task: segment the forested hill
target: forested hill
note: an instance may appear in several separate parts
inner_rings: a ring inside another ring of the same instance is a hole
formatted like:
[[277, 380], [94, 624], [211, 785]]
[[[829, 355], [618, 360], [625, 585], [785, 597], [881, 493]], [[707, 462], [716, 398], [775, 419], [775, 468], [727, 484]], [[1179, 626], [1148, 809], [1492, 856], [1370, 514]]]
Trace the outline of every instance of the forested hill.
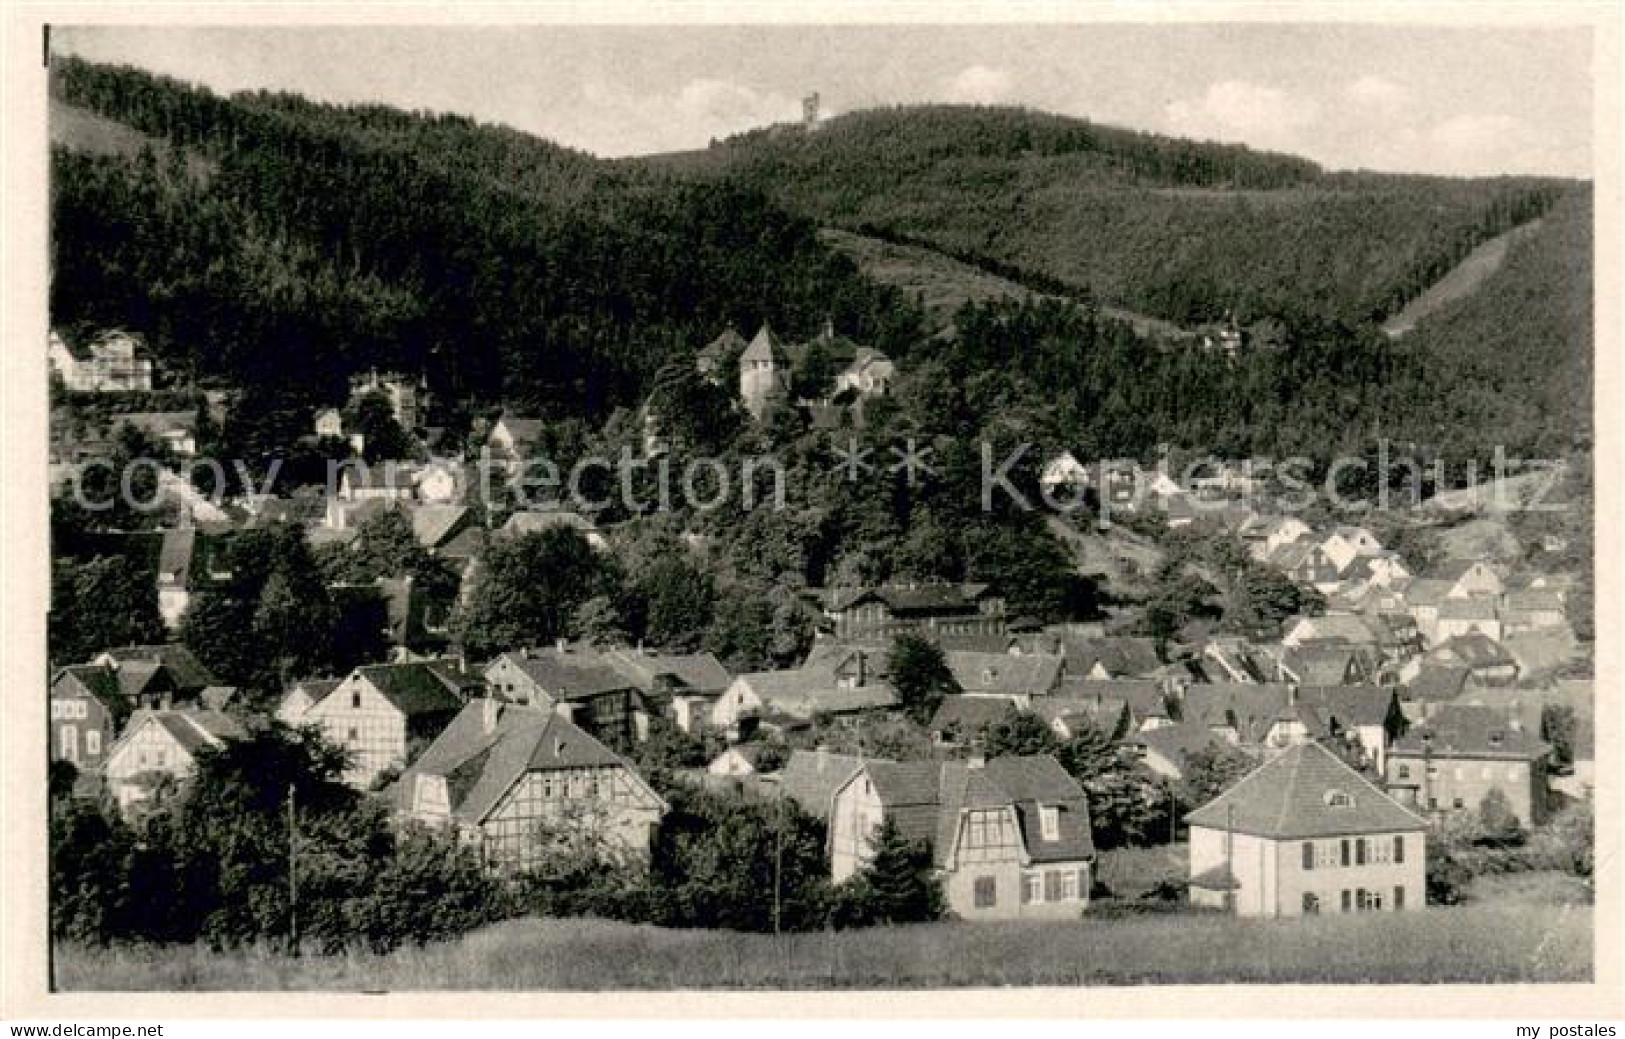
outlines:
[[625, 170], [527, 135], [462, 118], [310, 103], [292, 96], [257, 93], [227, 97], [141, 71], [54, 58], [52, 96], [64, 118], [53, 119], [52, 321], [125, 325], [144, 333], [166, 368], [248, 387], [271, 386], [287, 401], [337, 401], [348, 373], [377, 367], [424, 373], [449, 398], [503, 399], [599, 418], [616, 405], [636, 404], [659, 365], [708, 341], [729, 321], [744, 329], [766, 319], [784, 334], [809, 334], [829, 318], [867, 341], [901, 352], [917, 332], [917, 313], [897, 293], [874, 286], [848, 260], [819, 244], [812, 221], [787, 214], [763, 194], [732, 183], [689, 183]]
[[1463, 179], [1329, 172], [1304, 159], [1128, 131], [1018, 108], [930, 105], [863, 111], [833, 118], [809, 133], [794, 125], [768, 128], [718, 142], [706, 150], [628, 162], [701, 180], [722, 178], [764, 191], [794, 211], [835, 227], [929, 245], [954, 256], [1089, 290], [1104, 301], [1185, 325], [1233, 312], [1243, 320], [1304, 314], [1357, 322], [1380, 321], [1426, 288], [1479, 243], [1544, 212], [1577, 184], [1540, 178]]

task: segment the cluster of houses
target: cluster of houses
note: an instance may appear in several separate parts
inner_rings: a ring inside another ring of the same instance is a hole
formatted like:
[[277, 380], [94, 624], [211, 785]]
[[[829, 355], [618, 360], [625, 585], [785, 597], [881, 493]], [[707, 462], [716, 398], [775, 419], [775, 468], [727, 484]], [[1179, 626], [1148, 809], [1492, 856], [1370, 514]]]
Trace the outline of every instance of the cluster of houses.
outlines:
[[[1074, 915], [1089, 904], [1095, 858], [1087, 795], [1051, 756], [982, 759], [978, 736], [990, 723], [1029, 714], [1064, 740], [1092, 730], [1130, 748], [1152, 775], [1176, 784], [1203, 749], [1242, 747], [1262, 761], [1255, 771], [1188, 817], [1191, 902], [1267, 917], [1420, 908], [1428, 820], [1477, 808], [1499, 790], [1523, 825], [1539, 825], [1551, 810], [1554, 785], [1571, 791], [1589, 775], [1589, 741], [1575, 740], [1573, 776], [1556, 776], [1539, 717], [1578, 646], [1567, 615], [1567, 584], [1553, 575], [1507, 573], [1487, 560], [1455, 562], [1418, 575], [1363, 526], [1316, 531], [1298, 518], [1219, 510], [1250, 556], [1324, 596], [1326, 612], [1289, 619], [1276, 638], [1213, 637], [1171, 648], [1088, 624], [1042, 625], [1012, 615], [991, 583], [909, 583], [807, 590], [821, 630], [797, 667], [734, 674], [712, 655], [581, 644], [518, 646], [476, 665], [450, 652], [443, 603], [429, 603], [408, 577], [384, 578], [360, 592], [382, 598], [388, 660], [291, 684], [273, 712], [285, 724], [314, 727], [350, 755], [345, 781], [385, 799], [399, 816], [455, 829], [501, 871], [534, 866], [552, 834], [587, 839], [632, 859], [646, 855], [667, 804], [629, 758], [661, 720], [721, 751], [690, 781], [792, 801], [827, 824], [830, 873], [838, 882], [864, 867], [883, 820], [927, 845], [952, 910], [967, 920]], [[188, 500], [177, 528], [118, 536], [152, 565], [161, 615], [174, 628], [199, 590], [232, 578], [219, 546], [232, 531], [276, 521], [301, 523], [312, 545], [353, 542], [367, 518], [397, 509], [422, 548], [472, 575], [489, 539], [569, 526], [601, 550], [606, 539], [587, 517], [563, 510], [519, 510], [504, 517], [466, 502], [467, 478], [453, 463], [406, 463], [346, 469], [334, 496], [246, 497], [222, 506]], [[105, 794], [127, 813], [143, 813], [188, 781], [197, 753], [264, 724], [182, 646], [120, 646], [54, 671], [50, 681], [51, 757], [77, 766], [80, 792]], [[724, 382], [737, 361], [739, 399], [756, 420], [789, 403], [829, 422], [887, 392], [896, 370], [886, 357], [832, 332], [786, 348], [765, 326], [748, 342], [730, 329], [698, 354], [701, 376]], [[957, 687], [925, 726], [929, 751], [914, 761], [804, 749], [825, 724], [902, 714], [889, 661], [896, 637], [911, 633], [937, 643]], [[121, 338], [111, 334], [82, 347], [52, 337], [52, 358], [67, 385], [92, 391], [151, 387]], [[1135, 467], [1093, 473], [1065, 455], [1044, 470], [1045, 486], [1088, 483], [1123, 508], [1142, 502], [1148, 481]], [[371, 373], [354, 381], [353, 394], [382, 394], [404, 429], [422, 433], [427, 395], [419, 380]], [[1171, 526], [1195, 514], [1192, 496], [1249, 493], [1246, 477], [1225, 469], [1191, 490], [1150, 482]], [[508, 412], [480, 432], [492, 455], [516, 463], [534, 450], [544, 423]], [[816, 347], [835, 371], [826, 393], [796, 401], [789, 373]], [[339, 409], [316, 415], [315, 436], [356, 440]], [[1562, 693], [1589, 733], [1590, 684]]]
[[[1424, 903], [1422, 867], [1429, 818], [1476, 810], [1493, 788], [1526, 826], [1540, 823], [1550, 810], [1550, 754], [1527, 702], [1419, 701], [1404, 686], [1373, 681], [1371, 671], [1305, 679], [1296, 648], [1315, 639], [1292, 627], [1298, 645], [1275, 650], [1223, 639], [1164, 660], [1149, 640], [1070, 626], [1029, 629], [1005, 622], [1002, 598], [984, 584], [830, 590], [818, 595], [825, 628], [796, 669], [733, 674], [708, 652], [675, 654], [575, 644], [515, 648], [475, 667], [455, 656], [412, 656], [290, 686], [274, 713], [290, 726], [313, 726], [351, 755], [345, 781], [385, 798], [400, 816], [451, 827], [483, 849], [494, 869], [523, 869], [546, 851], [545, 833], [584, 835], [630, 860], [646, 854], [666, 803], [629, 759], [657, 718], [724, 748], [694, 781], [755, 796], [788, 797], [827, 823], [829, 866], [837, 881], [863, 868], [883, 819], [928, 845], [952, 911], [967, 919], [1069, 915], [1089, 904], [1094, 858], [1087, 796], [1050, 756], [981, 759], [976, 736], [986, 724], [1027, 712], [1064, 739], [1091, 728], [1132, 749], [1152, 774], [1176, 783], [1197, 750], [1225, 746], [1248, 749], [1264, 764], [1224, 795], [1188, 816], [1192, 901], [1245, 914], [1282, 915], [1416, 908]], [[195, 753], [256, 725], [184, 647], [122, 647], [57, 671], [51, 684], [52, 755], [80, 766], [82, 785], [105, 790], [124, 811], [139, 812], [187, 779]], [[907, 631], [936, 640], [961, 692], [946, 697], [929, 724], [930, 755], [909, 761], [790, 748], [821, 725], [900, 712], [888, 675], [891, 640]]]

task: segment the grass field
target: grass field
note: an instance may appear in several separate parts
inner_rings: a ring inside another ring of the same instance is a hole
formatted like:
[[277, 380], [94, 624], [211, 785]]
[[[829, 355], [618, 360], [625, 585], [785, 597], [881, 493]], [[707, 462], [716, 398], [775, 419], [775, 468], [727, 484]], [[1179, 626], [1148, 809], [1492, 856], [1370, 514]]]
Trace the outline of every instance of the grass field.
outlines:
[[713, 931], [679, 931], [590, 920], [514, 920], [486, 929], [459, 941], [381, 956], [289, 957], [253, 952], [214, 954], [200, 948], [97, 950], [72, 947], [57, 950], [56, 981], [63, 990], [551, 990], [750, 988], [902, 988], [1034, 985], [1127, 985], [1169, 983], [1481, 983], [1585, 981], [1591, 977], [1591, 915], [1588, 909], [1538, 906], [1477, 906], [1406, 913], [1269, 921], [1186, 915], [1039, 923], [943, 924], [776, 937]]

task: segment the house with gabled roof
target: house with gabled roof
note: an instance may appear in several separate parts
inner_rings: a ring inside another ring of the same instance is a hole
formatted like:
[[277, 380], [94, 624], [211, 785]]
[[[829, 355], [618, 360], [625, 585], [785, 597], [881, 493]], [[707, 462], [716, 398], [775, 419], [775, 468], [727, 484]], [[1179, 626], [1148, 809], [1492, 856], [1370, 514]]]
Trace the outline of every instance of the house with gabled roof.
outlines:
[[96, 393], [123, 392], [148, 392], [152, 390], [154, 364], [143, 337], [114, 327], [94, 334], [83, 334], [78, 329], [58, 328], [48, 332], [47, 358], [52, 373], [60, 377], [67, 389], [77, 392]]
[[1284, 683], [1212, 683], [1191, 686], [1185, 690], [1181, 711], [1182, 721], [1201, 725], [1231, 743], [1259, 746], [1265, 742], [1276, 722], [1294, 702], [1292, 687]]
[[1162, 666], [1152, 639], [1134, 636], [1114, 636], [1084, 637], [1062, 633], [1059, 638], [1061, 652], [1066, 661], [1067, 675], [1096, 680], [1131, 679], [1145, 679]]
[[143, 807], [151, 807], [166, 791], [175, 788], [191, 776], [197, 752], [205, 746], [219, 747], [226, 739], [239, 738], [246, 733], [238, 719], [216, 710], [183, 709], [136, 712], [107, 755], [103, 771], [106, 787], [121, 812], [131, 815]]
[[890, 684], [860, 672], [843, 677], [823, 668], [801, 668], [738, 674], [709, 712], [708, 725], [734, 739], [747, 739], [754, 726], [784, 727], [785, 723], [809, 722], [819, 717], [833, 717], [895, 710], [900, 704]]
[[1006, 698], [951, 695], [944, 698], [927, 725], [927, 729], [936, 745], [951, 747], [969, 747], [975, 745], [976, 737], [986, 726], [1010, 719], [1018, 713], [1018, 707]]
[[562, 645], [544, 648], [524, 648], [504, 653], [487, 664], [483, 674], [494, 695], [510, 701], [556, 711], [614, 747], [628, 748], [648, 738], [650, 706], [636, 679], [591, 647]]
[[1189, 765], [1189, 756], [1197, 751], [1227, 745], [1225, 741], [1206, 726], [1194, 723], [1180, 722], [1131, 734], [1124, 740], [1125, 744], [1136, 752], [1141, 763], [1152, 773], [1167, 780], [1177, 782], [1182, 780]]
[[1494, 687], [1508, 685], [1516, 681], [1520, 673], [1518, 660], [1499, 642], [1480, 632], [1450, 637], [1423, 656], [1409, 661], [1400, 676], [1408, 678], [1429, 667], [1445, 666], [1466, 668], [1467, 680], [1469, 687], [1484, 686]]
[[605, 662], [628, 677], [644, 695], [651, 706], [662, 703], [682, 732], [693, 732], [702, 725], [709, 710], [726, 691], [734, 676], [713, 654], [706, 652], [676, 654], [651, 652], [640, 649], [607, 649], [600, 652]]
[[989, 584], [978, 582], [921, 582], [832, 589], [826, 601], [825, 612], [838, 638], [889, 638], [908, 633], [930, 636], [937, 634], [1004, 634], [1007, 629], [1004, 599]]
[[701, 376], [720, 386], [724, 384], [726, 368], [743, 354], [748, 346], [747, 341], [730, 324], [723, 332], [696, 353], [696, 368]]
[[1334, 913], [1416, 911], [1424, 906], [1427, 823], [1317, 742], [1305, 742], [1274, 756], [1213, 800], [1188, 814], [1191, 902], [1245, 916], [1292, 917]]
[[278, 720], [289, 726], [296, 727], [304, 724], [304, 716], [314, 704], [326, 698], [344, 681], [338, 678], [305, 679], [288, 688], [279, 700], [273, 713]]
[[1484, 560], [1449, 559], [1437, 567], [1427, 576], [1447, 582], [1447, 598], [1464, 598], [1478, 596], [1496, 598], [1504, 594], [1505, 586], [1500, 574], [1492, 564]]
[[1389, 789], [1416, 808], [1431, 813], [1476, 812], [1491, 790], [1500, 790], [1523, 826], [1538, 825], [1549, 813], [1548, 767], [1552, 748], [1526, 727], [1518, 712], [1465, 704], [1440, 704], [1390, 747], [1386, 772]]
[[1080, 679], [1067, 677], [1050, 697], [1033, 702], [1037, 708], [1047, 701], [1063, 702], [1094, 701], [1101, 702], [1116, 701], [1124, 704], [1128, 717], [1127, 732], [1148, 730], [1172, 724], [1176, 721], [1169, 707], [1168, 696], [1163, 682], [1153, 679]]
[[1266, 562], [1281, 547], [1309, 537], [1313, 534], [1312, 529], [1300, 519], [1290, 516], [1272, 516], [1256, 515], [1240, 527], [1239, 536], [1255, 561]]
[[486, 436], [486, 446], [492, 454], [510, 461], [523, 459], [533, 453], [546, 426], [545, 421], [539, 418], [527, 417], [505, 410], [492, 425]]
[[1482, 635], [1499, 642], [1503, 633], [1497, 601], [1487, 596], [1446, 598], [1440, 605], [1434, 630], [1434, 642], [1439, 645], [1457, 636]]
[[366, 788], [388, 769], [405, 766], [414, 752], [437, 736], [471, 696], [484, 692], [484, 684], [478, 676], [463, 670], [459, 661], [442, 659], [359, 666], [326, 695], [310, 705], [300, 717], [301, 724], [317, 726], [330, 742], [348, 751], [352, 758], [343, 780], [354, 786]]
[[1060, 739], [1069, 740], [1089, 731], [1098, 732], [1113, 740], [1121, 739], [1136, 730], [1134, 716], [1128, 702], [1120, 698], [1101, 695], [1079, 697], [1049, 696], [1033, 702], [1031, 711], [1043, 720]]
[[535, 867], [562, 846], [580, 849], [584, 846], [627, 864], [646, 864], [659, 822], [669, 807], [628, 761], [554, 711], [484, 696], [469, 701], [385, 794], [400, 817], [455, 831], [463, 841], [478, 848], [487, 866], [495, 872], [516, 873]]
[[833, 797], [836, 791], [867, 762], [888, 760], [835, 753], [821, 747], [814, 750], [794, 750], [779, 773], [779, 788], [781, 795], [795, 802], [808, 814], [827, 823], [831, 816]]
[[1328, 735], [1359, 751], [1379, 776], [1383, 775], [1388, 747], [1405, 731], [1408, 724], [1395, 689], [1391, 687], [1353, 684], [1300, 685], [1295, 693], [1297, 702], [1316, 711], [1327, 723]]
[[1339, 575], [1345, 575], [1356, 559], [1373, 557], [1384, 551], [1381, 543], [1369, 529], [1355, 525], [1338, 525], [1317, 543], [1335, 567]]
[[885, 820], [892, 820], [903, 835], [928, 847], [950, 910], [962, 919], [1075, 918], [1088, 906], [1095, 857], [1087, 798], [1078, 783], [1049, 755], [997, 758], [987, 762], [864, 762], [832, 795], [829, 837], [832, 879], [839, 882], [862, 870], [872, 857], [874, 836]]
[[997, 697], [1023, 707], [1030, 705], [1036, 699], [1053, 693], [1061, 682], [1065, 660], [1060, 655], [991, 653], [967, 651], [949, 651], [944, 654], [946, 664], [963, 693], [969, 696]]
[[1284, 648], [1279, 663], [1279, 677], [1294, 683], [1316, 685], [1334, 685], [1355, 684], [1370, 680], [1375, 674], [1375, 664], [1366, 648], [1340, 641], [1311, 641]]
[[49, 694], [50, 732], [50, 759], [69, 762], [83, 771], [98, 769], [132, 710], [132, 704], [121, 692], [116, 672], [106, 664], [84, 664], [59, 667], [53, 674]]

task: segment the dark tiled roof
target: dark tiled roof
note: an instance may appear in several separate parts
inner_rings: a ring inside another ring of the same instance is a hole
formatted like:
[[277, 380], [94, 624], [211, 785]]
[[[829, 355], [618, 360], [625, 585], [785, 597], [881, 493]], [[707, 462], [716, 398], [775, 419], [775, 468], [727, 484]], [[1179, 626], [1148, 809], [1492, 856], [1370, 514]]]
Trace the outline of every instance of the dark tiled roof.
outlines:
[[1154, 641], [1147, 638], [1121, 636], [1081, 637], [1062, 634], [1061, 639], [1062, 652], [1066, 659], [1068, 673], [1077, 676], [1087, 675], [1098, 662], [1112, 678], [1138, 678], [1147, 676], [1161, 666], [1161, 661], [1157, 658]]
[[1409, 698], [1422, 701], [1437, 701], [1454, 699], [1461, 694], [1470, 672], [1470, 668], [1460, 665], [1423, 664], [1415, 676], [1406, 687]]
[[[636, 777], [633, 766], [578, 727], [550, 710], [481, 699], [469, 702], [391, 789], [390, 795], [400, 809], [410, 809], [417, 775], [436, 775], [446, 777], [453, 816], [474, 823], [483, 821], [521, 777], [528, 773], [620, 764]], [[494, 723], [489, 729], [485, 723], [489, 716]]]
[[64, 666], [57, 670], [53, 685], [67, 677], [74, 679], [90, 694], [107, 706], [112, 706], [120, 701], [121, 695], [118, 679], [112, 669], [101, 665], [90, 664]]
[[1515, 665], [1516, 661], [1500, 643], [1486, 635], [1477, 632], [1448, 638], [1429, 654], [1432, 659], [1442, 661], [1456, 661], [1474, 670], [1485, 668]]
[[542, 690], [556, 699], [569, 700], [634, 689], [637, 685], [631, 678], [592, 650], [548, 648], [507, 653], [502, 656], [521, 670]]
[[1382, 725], [1389, 717], [1391, 709], [1395, 706], [1395, 693], [1391, 687], [1356, 685], [1302, 685], [1297, 693], [1299, 702], [1314, 708], [1323, 716], [1345, 729], [1358, 726]]
[[945, 654], [947, 665], [962, 690], [1011, 695], [1042, 695], [1055, 688], [1059, 681], [1064, 661], [1060, 656], [1032, 654], [1012, 655], [1005, 653], [985, 653], [962, 651], [950, 651]]
[[664, 654], [622, 649], [605, 650], [602, 655], [607, 664], [623, 674], [645, 692], [652, 692], [663, 678], [673, 681], [678, 689], [704, 694], [721, 694], [731, 682], [734, 676], [709, 652], [685, 654]]
[[167, 670], [177, 690], [183, 692], [195, 692], [216, 683], [215, 678], [188, 648], [178, 643], [155, 645], [130, 646], [109, 650], [109, 654], [122, 665], [132, 661], [148, 661], [160, 664]]
[[831, 612], [841, 612], [862, 601], [872, 598], [883, 602], [895, 614], [919, 613], [972, 612], [977, 609], [975, 603], [990, 591], [987, 585], [978, 583], [951, 584], [947, 583], [927, 583], [916, 585], [887, 585], [869, 588], [839, 589], [832, 591], [829, 601]]
[[1442, 704], [1423, 722], [1413, 727], [1395, 743], [1392, 752], [1417, 755], [1428, 753], [1435, 757], [1448, 758], [1535, 760], [1549, 753], [1551, 748], [1539, 739], [1537, 733], [1520, 724], [1513, 725], [1508, 712], [1493, 707], [1462, 704]]
[[462, 707], [467, 696], [480, 688], [482, 683], [476, 678], [458, 671], [450, 664], [439, 661], [413, 661], [402, 663], [365, 666], [357, 669], [356, 673], [372, 685], [400, 711], [408, 716], [456, 711]]
[[1185, 692], [1182, 716], [1184, 720], [1212, 727], [1234, 727], [1242, 742], [1258, 742], [1264, 738], [1273, 722], [1279, 718], [1290, 703], [1291, 687], [1280, 683], [1251, 684], [1237, 683], [1216, 683], [1205, 685], [1191, 685]]
[[780, 790], [810, 814], [828, 820], [832, 795], [865, 763], [863, 758], [826, 752], [795, 750], [780, 773]]
[[[928, 843], [938, 864], [944, 863], [951, 852], [962, 811], [979, 808], [1014, 807], [1028, 852], [1035, 861], [1069, 861], [1093, 855], [1087, 800], [1081, 786], [1049, 755], [997, 758], [978, 768], [963, 762], [871, 762], [863, 767], [887, 813], [905, 837]], [[1061, 827], [1056, 841], [1042, 839], [1040, 805], [1060, 808]]]
[[972, 737], [985, 725], [999, 721], [1016, 713], [1015, 704], [1004, 698], [956, 695], [945, 697], [929, 723], [928, 729], [934, 733], [943, 733], [953, 727], [962, 739]]
[[[1189, 825], [1280, 839], [1423, 830], [1427, 824], [1318, 743], [1311, 742], [1293, 746], [1247, 775], [1217, 798], [1186, 816]], [[1337, 794], [1346, 795], [1346, 803], [1340, 803]]]
[[1181, 722], [1135, 733], [1128, 739], [1129, 743], [1146, 747], [1163, 755], [1182, 769], [1189, 753], [1208, 747], [1226, 745], [1222, 739], [1205, 726], [1189, 722]]

